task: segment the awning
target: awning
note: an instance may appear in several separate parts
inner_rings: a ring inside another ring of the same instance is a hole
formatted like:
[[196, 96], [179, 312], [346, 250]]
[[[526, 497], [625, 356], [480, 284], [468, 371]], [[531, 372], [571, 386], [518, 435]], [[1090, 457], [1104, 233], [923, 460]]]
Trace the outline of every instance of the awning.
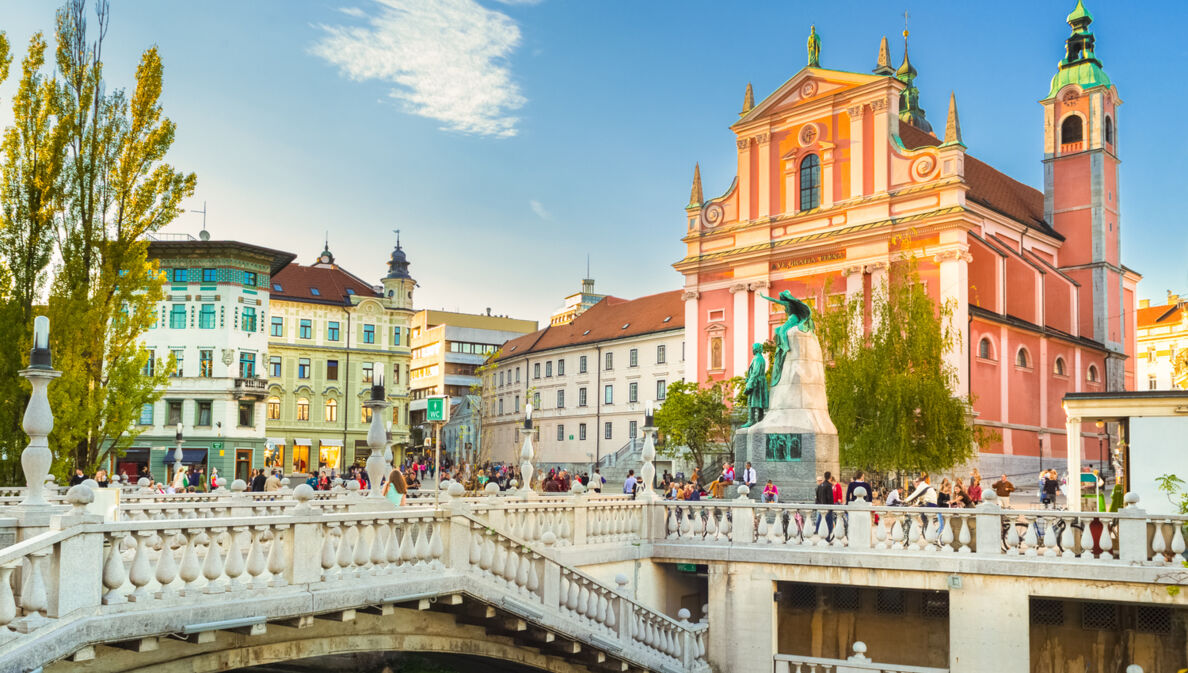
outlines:
[[320, 445], [323, 446], [342, 447], [344, 442], [340, 439], [323, 439], [318, 441], [320, 441]]
[[296, 438], [293, 440], [294, 446], [312, 446], [313, 443], [311, 439], [305, 438]]
[[[181, 462], [188, 465], [205, 463], [207, 458], [207, 449], [187, 449], [183, 448], [183, 457]], [[175, 448], [165, 452], [162, 462], [162, 464], [171, 465], [175, 463]]]
[[266, 437], [266, 442], [276, 446], [283, 446], [287, 444], [286, 440], [284, 438]]
[[124, 455], [114, 458], [118, 462], [136, 462], [145, 463], [149, 462], [151, 448], [131, 448], [126, 451]]

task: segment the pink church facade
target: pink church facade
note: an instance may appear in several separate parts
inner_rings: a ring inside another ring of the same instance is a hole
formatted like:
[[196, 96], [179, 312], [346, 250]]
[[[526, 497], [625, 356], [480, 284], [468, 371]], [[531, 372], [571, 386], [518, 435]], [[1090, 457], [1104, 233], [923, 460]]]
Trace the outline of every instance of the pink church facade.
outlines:
[[[1079, 6], [1067, 19], [1074, 30], [1043, 107], [1045, 184], [1043, 191], [1021, 184], [972, 156], [963, 143], [954, 99], [943, 134], [934, 134], [919, 105], [914, 69], [906, 56], [897, 70], [890, 65], [885, 39], [873, 75], [807, 66], [758, 104], [753, 104], [749, 87], [740, 120], [733, 124], [737, 145], [737, 177], [721, 197], [703, 198], [698, 170], [686, 214], [685, 257], [674, 265], [685, 278], [686, 380], [709, 381], [744, 373], [752, 343], [767, 340], [783, 318], [781, 308], [759, 297], [788, 290], [818, 309], [855, 296], [868, 297], [886, 280], [889, 266], [906, 253], [896, 243], [908, 235], [928, 292], [937, 302], [952, 301], [962, 345], [948, 357], [958, 376], [956, 394], [973, 394], [975, 422], [996, 430], [1001, 441], [978, 449], [985, 470], [1029, 470], [1066, 457], [1067, 437], [1061, 399], [1068, 392], [1134, 389], [1135, 288], [1140, 276], [1121, 265], [1117, 138], [1118, 95], [1094, 54], [1089, 14]], [[1097, 455], [1098, 429], [1086, 426], [1082, 438], [1090, 464]]]

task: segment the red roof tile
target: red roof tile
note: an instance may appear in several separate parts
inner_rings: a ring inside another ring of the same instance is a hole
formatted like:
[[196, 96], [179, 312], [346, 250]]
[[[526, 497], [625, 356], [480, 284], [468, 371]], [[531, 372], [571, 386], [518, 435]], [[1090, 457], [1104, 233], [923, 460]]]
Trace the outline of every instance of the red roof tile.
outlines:
[[[370, 285], [338, 266], [304, 266], [295, 262], [288, 265], [270, 279], [273, 285], [271, 295], [272, 299], [277, 299], [315, 303], [326, 303], [347, 305], [351, 303], [350, 294], [367, 297], [378, 297], [383, 295], [374, 290]], [[312, 293], [316, 288], [317, 294]]]
[[[1044, 219], [1044, 197], [1043, 193], [1004, 174], [967, 153], [965, 157], [965, 179], [970, 188], [967, 197], [973, 201], [1005, 215], [1029, 227], [1039, 230], [1047, 235], [1063, 240], [1063, 236], [1056, 232]], [[898, 133], [907, 149], [939, 145], [941, 141], [933, 135], [925, 132], [901, 120]]]
[[684, 328], [684, 307], [680, 289], [629, 300], [609, 296], [600, 301], [568, 324], [548, 327], [509, 341], [501, 348], [500, 360], [563, 347], [604, 341]]
[[1174, 323], [1180, 320], [1184, 304], [1180, 303], [1172, 305], [1169, 304], [1139, 308], [1137, 314], [1137, 328], [1151, 327], [1155, 326], [1159, 323]]

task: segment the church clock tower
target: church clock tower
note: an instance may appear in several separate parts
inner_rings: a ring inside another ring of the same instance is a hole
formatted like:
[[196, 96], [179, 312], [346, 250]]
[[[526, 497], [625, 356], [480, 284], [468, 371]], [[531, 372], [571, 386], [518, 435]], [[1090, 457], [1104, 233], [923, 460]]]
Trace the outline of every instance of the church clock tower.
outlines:
[[[1079, 335], [1101, 343], [1110, 351], [1122, 354], [1128, 338], [1123, 310], [1124, 293], [1120, 249], [1120, 215], [1118, 186], [1117, 109], [1122, 102], [1095, 52], [1095, 38], [1089, 27], [1093, 19], [1080, 0], [1066, 19], [1072, 31], [1047, 96], [1042, 102], [1045, 118], [1044, 178], [1045, 218], [1065, 239], [1057, 259], [1060, 270], [1080, 284], [1076, 319]], [[1119, 390], [1124, 388], [1123, 360], [1119, 356], [1107, 358], [1106, 389]]]
[[406, 255], [401, 246], [399, 238], [399, 232], [397, 231], [397, 242], [388, 263], [388, 273], [382, 280], [385, 299], [390, 308], [413, 310], [413, 294], [416, 283], [409, 273], [409, 263]]

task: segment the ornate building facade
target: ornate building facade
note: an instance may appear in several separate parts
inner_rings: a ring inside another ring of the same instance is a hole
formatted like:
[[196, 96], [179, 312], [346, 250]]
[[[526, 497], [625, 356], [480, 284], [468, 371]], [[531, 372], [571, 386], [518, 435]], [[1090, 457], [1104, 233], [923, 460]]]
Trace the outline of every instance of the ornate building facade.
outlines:
[[1140, 301], [1137, 329], [1137, 381], [1139, 389], [1148, 390], [1188, 389], [1188, 299], [1169, 291], [1165, 304], [1153, 306], [1145, 299]]
[[[952, 301], [962, 342], [947, 358], [957, 374], [957, 394], [974, 396], [975, 423], [993, 428], [1002, 439], [979, 450], [986, 469], [1029, 469], [1044, 458], [1065, 456], [1066, 436], [1061, 400], [1065, 392], [1134, 389], [1136, 273], [1121, 265], [1117, 108], [1122, 102], [1095, 54], [1090, 15], [1080, 3], [1067, 19], [1072, 31], [1042, 106], [1044, 125], [1044, 187], [1041, 191], [1014, 180], [971, 155], [962, 140], [955, 96], [951, 96], [944, 136], [934, 133], [923, 111], [905, 41], [903, 64], [894, 69], [885, 37], [872, 75], [807, 66], [757, 105], [748, 84], [740, 119], [732, 125], [737, 145], [737, 177], [722, 196], [704, 199], [698, 168], [686, 214], [685, 257], [673, 266], [684, 275], [684, 306], [687, 337], [686, 379], [703, 381], [739, 375], [747, 366], [751, 343], [766, 340], [783, 318], [778, 306], [760, 298], [787, 289], [817, 309], [874, 292], [886, 282], [889, 267], [912, 252], [928, 292], [937, 302]], [[1085, 427], [1085, 441], [1097, 441], [1094, 428]]]
[[364, 407], [374, 381], [382, 374], [390, 407], [389, 440], [398, 446], [409, 442], [408, 409], [414, 281], [409, 274], [407, 256], [398, 241], [388, 263], [389, 271], [378, 286], [371, 285], [339, 266], [327, 246], [313, 265], [289, 264], [271, 278], [272, 310], [268, 320], [269, 352], [261, 366], [269, 380], [265, 411], [268, 439], [274, 462], [287, 472], [308, 473], [322, 465], [338, 469], [365, 461], [370, 452], [366, 442], [371, 410]]

